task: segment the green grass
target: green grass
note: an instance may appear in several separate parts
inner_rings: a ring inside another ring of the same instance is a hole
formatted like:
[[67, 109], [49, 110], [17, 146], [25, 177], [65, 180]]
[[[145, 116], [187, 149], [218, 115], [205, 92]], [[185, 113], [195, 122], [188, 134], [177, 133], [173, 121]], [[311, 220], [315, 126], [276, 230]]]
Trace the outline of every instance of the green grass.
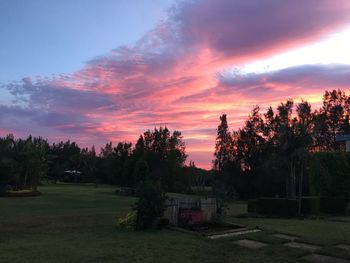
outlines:
[[253, 227], [257, 226], [266, 232], [278, 232], [292, 235], [299, 236], [301, 241], [322, 245], [326, 245], [329, 246], [341, 243], [350, 243], [350, 222], [337, 222], [324, 219], [294, 219], [272, 218], [255, 218], [235, 217], [244, 213], [241, 211], [247, 211], [247, 205], [243, 202], [238, 202], [236, 203], [231, 203], [227, 215], [227, 220]]
[[235, 222], [244, 224], [250, 226], [257, 226], [262, 229], [267, 231], [271, 231], [283, 233], [292, 235], [299, 236], [301, 241], [322, 245], [333, 245], [341, 243], [350, 243], [350, 223], [335, 222], [331, 222], [326, 220], [309, 220], [287, 219], [254, 218], [236, 218]]
[[[105, 186], [61, 185], [49, 185], [40, 187], [43, 196], [23, 198], [0, 198], [0, 262], [205, 262], [298, 262], [305, 252], [295, 249], [288, 248], [282, 245], [283, 241], [272, 237], [268, 234], [278, 231], [285, 233], [296, 234], [304, 238], [316, 238], [320, 236], [321, 227], [324, 227], [322, 240], [329, 244], [345, 239], [350, 242], [349, 224], [332, 222], [304, 222], [299, 220], [255, 219], [233, 218], [237, 214], [241, 214], [245, 207], [245, 203], [232, 203], [228, 217], [229, 221], [251, 225], [258, 225], [267, 230], [267, 233], [256, 233], [247, 235], [248, 238], [264, 241], [273, 245], [261, 249], [253, 250], [240, 247], [233, 243], [233, 239], [211, 240], [199, 236], [167, 230], [138, 232], [121, 230], [116, 228], [116, 218], [130, 211], [131, 205], [135, 202], [135, 198], [118, 196], [114, 194], [115, 187]], [[333, 227], [337, 230], [334, 234], [329, 231]]]

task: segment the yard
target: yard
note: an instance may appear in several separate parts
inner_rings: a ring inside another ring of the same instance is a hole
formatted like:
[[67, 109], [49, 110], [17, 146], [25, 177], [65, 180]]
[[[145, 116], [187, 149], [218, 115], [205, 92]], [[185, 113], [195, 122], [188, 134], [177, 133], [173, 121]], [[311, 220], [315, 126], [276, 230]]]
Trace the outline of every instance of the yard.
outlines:
[[326, 220], [301, 220], [246, 218], [236, 218], [236, 215], [245, 211], [246, 207], [245, 203], [239, 202], [231, 204], [227, 217], [228, 221], [239, 223], [251, 226], [258, 226], [265, 231], [238, 237], [265, 242], [271, 244], [263, 248], [255, 249], [244, 248], [236, 244], [237, 237], [212, 240], [203, 237], [168, 230], [137, 232], [116, 229], [116, 218], [125, 214], [135, 202], [134, 198], [118, 196], [114, 194], [114, 187], [108, 186], [101, 186], [57, 185], [47, 185], [39, 188], [43, 195], [38, 197], [22, 198], [0, 198], [0, 262], [303, 262], [302, 257], [308, 253], [303, 250], [284, 246], [285, 240], [272, 236], [276, 232], [298, 236], [301, 241], [322, 245], [320, 253], [350, 258], [350, 252], [333, 246], [340, 244], [350, 244], [350, 222], [333, 222]]

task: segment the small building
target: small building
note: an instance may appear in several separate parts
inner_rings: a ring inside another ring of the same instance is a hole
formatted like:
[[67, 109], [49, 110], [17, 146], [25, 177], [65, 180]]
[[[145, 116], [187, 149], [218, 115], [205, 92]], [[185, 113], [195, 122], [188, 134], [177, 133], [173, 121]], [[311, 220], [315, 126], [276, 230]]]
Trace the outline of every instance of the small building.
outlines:
[[337, 135], [336, 138], [336, 142], [340, 144], [341, 148], [342, 150], [343, 148], [346, 152], [350, 152], [350, 134], [345, 134], [343, 135]]
[[217, 206], [215, 198], [188, 197], [175, 197], [177, 198], [172, 198], [166, 201], [166, 208], [164, 212], [163, 218], [169, 220], [169, 224], [175, 226], [182, 224], [185, 220], [189, 224], [196, 224], [211, 221], [216, 218], [217, 214]]
[[63, 172], [63, 181], [68, 182], [79, 182], [81, 179], [82, 172], [75, 170], [67, 170]]

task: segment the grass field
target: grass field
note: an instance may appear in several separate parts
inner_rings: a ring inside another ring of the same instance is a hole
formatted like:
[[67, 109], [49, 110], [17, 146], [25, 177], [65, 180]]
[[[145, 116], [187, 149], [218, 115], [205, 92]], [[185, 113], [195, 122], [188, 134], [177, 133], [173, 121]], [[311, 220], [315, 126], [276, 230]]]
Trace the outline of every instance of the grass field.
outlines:
[[323, 244], [325, 254], [338, 254], [344, 257], [350, 256], [347, 252], [331, 248], [338, 243], [350, 243], [350, 223], [338, 223], [321, 220], [297, 220], [238, 218], [234, 216], [245, 210], [245, 203], [231, 203], [227, 220], [252, 226], [258, 225], [266, 231], [245, 236], [251, 239], [264, 241], [273, 245], [260, 249], [252, 250], [235, 245], [232, 238], [217, 240], [211, 240], [198, 236], [166, 230], [156, 231], [137, 232], [121, 230], [116, 228], [116, 218], [125, 214], [135, 202], [134, 198], [117, 196], [113, 193], [115, 188], [108, 186], [101, 186], [97, 188], [93, 186], [63, 185], [47, 185], [38, 189], [44, 194], [38, 197], [18, 198], [0, 198], [0, 262], [261, 262], [303, 262], [299, 259], [305, 252], [283, 246], [282, 241], [269, 235], [270, 233], [279, 232], [297, 235], [306, 240]]

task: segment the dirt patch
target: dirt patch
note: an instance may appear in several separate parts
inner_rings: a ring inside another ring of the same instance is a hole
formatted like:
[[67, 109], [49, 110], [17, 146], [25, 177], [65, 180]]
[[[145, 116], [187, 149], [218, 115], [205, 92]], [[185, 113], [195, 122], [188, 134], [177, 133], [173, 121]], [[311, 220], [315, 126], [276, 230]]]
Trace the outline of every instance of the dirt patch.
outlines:
[[3, 197], [31, 197], [40, 196], [41, 194], [41, 192], [37, 191], [8, 191], [4, 193]]
[[243, 229], [246, 227], [245, 226], [233, 224], [225, 224], [208, 222], [206, 223], [205, 223], [194, 225], [188, 228], [188, 230], [199, 233], [205, 235], [210, 235], [220, 233], [226, 233], [232, 231], [234, 231], [239, 229]]

